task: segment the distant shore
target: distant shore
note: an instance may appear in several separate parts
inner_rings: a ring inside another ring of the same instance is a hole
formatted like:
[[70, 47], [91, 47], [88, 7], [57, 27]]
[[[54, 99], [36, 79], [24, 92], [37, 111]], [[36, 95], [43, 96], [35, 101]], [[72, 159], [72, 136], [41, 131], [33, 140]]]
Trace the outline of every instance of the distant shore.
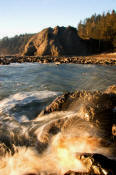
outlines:
[[0, 56], [0, 65], [7, 65], [11, 63], [23, 63], [28, 62], [32, 63], [36, 62], [41, 63], [55, 63], [57, 65], [64, 63], [68, 63], [81, 64], [101, 64], [106, 65], [104, 64], [111, 65], [116, 65], [116, 53], [106, 53], [102, 54], [87, 56], [56, 56], [58, 57], [54, 56], [55, 57], [51, 56]]

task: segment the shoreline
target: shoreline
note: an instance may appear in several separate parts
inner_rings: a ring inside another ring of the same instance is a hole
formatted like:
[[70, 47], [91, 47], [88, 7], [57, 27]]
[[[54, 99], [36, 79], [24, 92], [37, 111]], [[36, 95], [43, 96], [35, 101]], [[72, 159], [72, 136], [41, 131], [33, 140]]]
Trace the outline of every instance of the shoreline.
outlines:
[[41, 63], [55, 63], [57, 65], [65, 63], [66, 64], [70, 63], [79, 64], [93, 64], [110, 65], [116, 65], [116, 53], [106, 53], [108, 54], [104, 53], [106, 54], [102, 54], [87, 56], [56, 56], [58, 57], [54, 56], [0, 56], [0, 65], [7, 65], [11, 63], [23, 63], [28, 62], [32, 63], [36, 62]]

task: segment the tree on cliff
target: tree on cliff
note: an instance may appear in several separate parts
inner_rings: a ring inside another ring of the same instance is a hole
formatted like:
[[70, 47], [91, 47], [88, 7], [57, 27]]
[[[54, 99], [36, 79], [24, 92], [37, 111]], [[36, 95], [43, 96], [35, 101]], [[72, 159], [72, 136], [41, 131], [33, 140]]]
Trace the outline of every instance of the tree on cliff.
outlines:
[[84, 39], [88, 39], [92, 38], [92, 39], [108, 41], [111, 43], [114, 48], [116, 48], [116, 11], [114, 10], [111, 11], [113, 12], [107, 12], [106, 14], [104, 13], [101, 15], [97, 15], [95, 14], [90, 17], [91, 18], [87, 18], [82, 22], [81, 20], [78, 26], [78, 33], [80, 37]]
[[0, 40], [0, 55], [11, 55], [18, 54], [22, 53], [22, 52], [24, 49], [25, 44], [27, 43], [30, 38], [31, 36], [32, 38], [32, 34], [23, 34], [18, 36], [17, 34], [16, 36], [11, 38], [5, 37], [4, 38]]

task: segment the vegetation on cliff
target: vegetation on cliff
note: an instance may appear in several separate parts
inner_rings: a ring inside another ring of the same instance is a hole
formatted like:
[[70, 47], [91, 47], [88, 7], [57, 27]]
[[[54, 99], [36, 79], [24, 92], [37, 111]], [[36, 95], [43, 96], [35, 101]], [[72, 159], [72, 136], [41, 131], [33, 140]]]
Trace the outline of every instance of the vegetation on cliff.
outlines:
[[[81, 38], [86, 39], [92, 39], [99, 40], [99, 43], [100, 45], [100, 41], [103, 40], [109, 42], [111, 48], [116, 50], [116, 11], [114, 10], [110, 13], [111, 12], [103, 13], [101, 16], [100, 14], [98, 15], [95, 14], [90, 17], [91, 18], [87, 18], [83, 21], [80, 21], [80, 22], [78, 26], [78, 33]], [[107, 46], [108, 48], [106, 49], [109, 49], [109, 45]]]
[[18, 36], [17, 34], [16, 36], [11, 38], [7, 37], [4, 37], [4, 38], [0, 40], [0, 55], [10, 55], [21, 54], [23, 52], [25, 45], [32, 36], [34, 34], [22, 34]]

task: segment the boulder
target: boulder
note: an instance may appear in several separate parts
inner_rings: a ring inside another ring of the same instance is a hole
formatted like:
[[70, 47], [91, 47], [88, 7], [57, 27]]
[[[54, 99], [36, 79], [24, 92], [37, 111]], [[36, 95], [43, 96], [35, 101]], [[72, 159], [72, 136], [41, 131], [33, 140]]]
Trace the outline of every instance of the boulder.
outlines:
[[77, 117], [78, 117], [86, 121], [94, 123], [101, 131], [101, 134], [105, 136], [104, 137], [108, 138], [112, 138], [112, 134], [114, 136], [116, 136], [116, 97], [115, 90], [116, 86], [115, 85], [110, 87], [105, 91], [97, 91], [93, 92], [87, 91], [77, 91], [70, 93], [68, 93], [68, 92], [58, 97], [48, 106], [37, 116], [40, 117], [43, 115], [48, 114], [52, 112], [59, 111], [73, 111]]

